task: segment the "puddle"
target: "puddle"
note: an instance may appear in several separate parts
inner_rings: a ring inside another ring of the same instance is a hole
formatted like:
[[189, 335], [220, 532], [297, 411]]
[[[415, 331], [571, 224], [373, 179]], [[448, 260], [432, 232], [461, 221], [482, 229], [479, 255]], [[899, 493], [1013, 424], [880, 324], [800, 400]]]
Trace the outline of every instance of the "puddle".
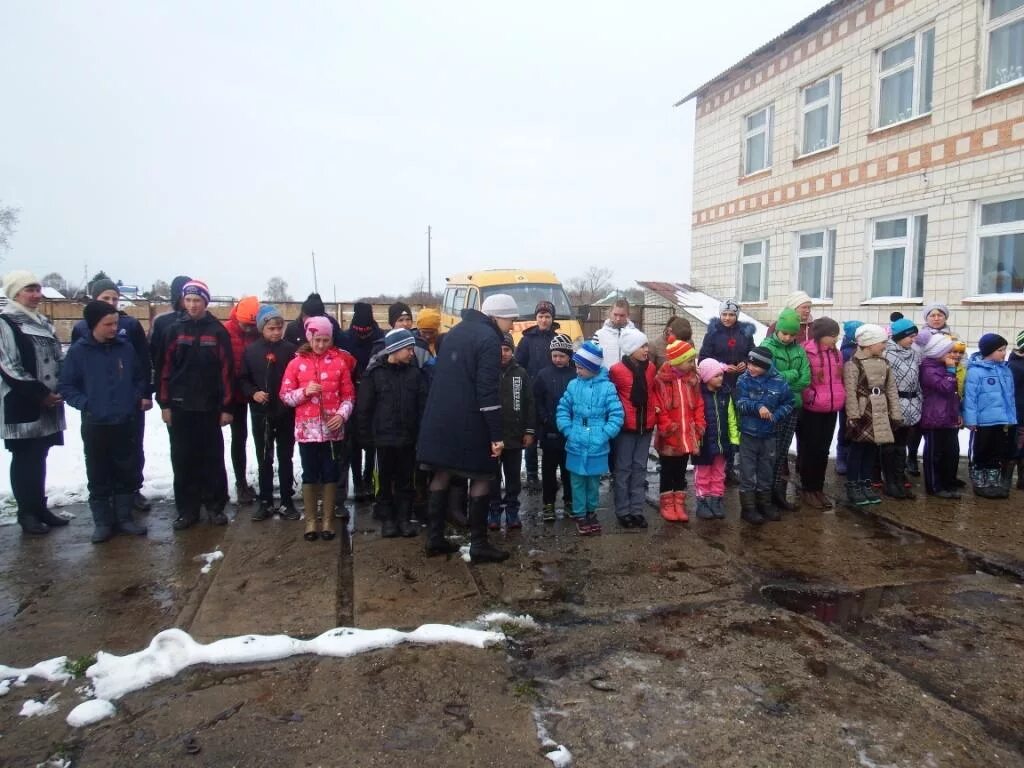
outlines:
[[853, 590], [838, 588], [819, 588], [801, 585], [766, 585], [760, 588], [760, 594], [773, 603], [793, 612], [812, 617], [826, 624], [845, 626], [868, 618], [881, 609], [897, 604], [912, 603], [916, 606], [934, 603], [944, 596], [945, 581], [903, 585], [892, 585]]

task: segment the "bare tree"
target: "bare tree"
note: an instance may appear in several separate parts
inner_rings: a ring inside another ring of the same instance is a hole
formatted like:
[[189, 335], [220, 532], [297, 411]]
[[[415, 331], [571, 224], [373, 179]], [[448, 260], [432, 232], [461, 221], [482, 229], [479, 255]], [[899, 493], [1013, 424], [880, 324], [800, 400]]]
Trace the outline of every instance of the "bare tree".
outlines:
[[0, 204], [0, 253], [9, 250], [10, 246], [10, 241], [15, 231], [19, 220], [20, 210], [16, 208]]
[[158, 278], [152, 285], [150, 290], [145, 297], [151, 300], [160, 299], [169, 299], [171, 291], [169, 284], [165, 281]]
[[293, 300], [288, 291], [288, 283], [282, 278], [278, 276], [269, 278], [264, 295], [264, 300], [272, 302], [288, 302]]
[[438, 294], [433, 294], [428, 291], [426, 277], [421, 274], [413, 284], [410, 289], [410, 293], [402, 299], [411, 305], [432, 306], [439, 306], [441, 301], [441, 296]]
[[68, 287], [67, 281], [65, 279], [60, 273], [52, 272], [45, 275], [41, 280], [41, 285], [45, 287], [49, 287], [61, 292], [63, 295], [67, 295]]
[[590, 305], [607, 295], [612, 289], [611, 279], [614, 273], [609, 268], [596, 267], [591, 267], [581, 276], [572, 278], [567, 282], [566, 287], [570, 300], [574, 306]]

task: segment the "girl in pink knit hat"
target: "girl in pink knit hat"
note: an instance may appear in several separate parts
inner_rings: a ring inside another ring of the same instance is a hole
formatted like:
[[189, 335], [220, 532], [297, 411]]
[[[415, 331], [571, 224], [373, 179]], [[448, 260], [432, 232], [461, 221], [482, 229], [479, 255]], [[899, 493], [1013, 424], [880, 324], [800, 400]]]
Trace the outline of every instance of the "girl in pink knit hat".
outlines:
[[726, 466], [728, 458], [739, 446], [739, 427], [731, 394], [724, 388], [724, 377], [729, 367], [716, 360], [709, 358], [700, 362], [697, 369], [701, 384], [700, 388], [706, 425], [699, 453], [693, 456], [695, 489], [697, 498], [697, 516], [702, 519], [725, 519], [724, 501]]

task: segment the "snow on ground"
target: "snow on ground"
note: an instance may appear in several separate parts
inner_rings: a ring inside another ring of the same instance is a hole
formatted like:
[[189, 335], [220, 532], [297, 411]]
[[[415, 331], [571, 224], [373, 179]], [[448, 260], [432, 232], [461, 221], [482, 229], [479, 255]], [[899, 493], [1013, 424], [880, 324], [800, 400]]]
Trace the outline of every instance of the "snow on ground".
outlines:
[[23, 668], [17, 668], [0, 665], [0, 681], [9, 681], [13, 679], [19, 682], [23, 683], [31, 677], [35, 677], [52, 682], [65, 682], [72, 677], [66, 668], [67, 656], [60, 656], [36, 664], [31, 667]]
[[534, 708], [533, 715], [538, 740], [545, 751], [545, 757], [553, 763], [556, 768], [569, 768], [573, 763], [572, 753], [563, 745], [559, 744], [553, 740], [545, 723], [545, 717], [550, 714], [560, 716], [564, 714], [553, 710], [541, 710]]
[[85, 727], [115, 714], [115, 707], [110, 701], [102, 699], [90, 699], [79, 704], [67, 715], [66, 722], [73, 727]]
[[567, 768], [572, 765], [573, 758], [571, 752], [563, 745], [558, 745], [555, 750], [545, 754], [545, 757], [552, 762], [555, 768]]
[[491, 626], [496, 625], [500, 626], [506, 624], [528, 629], [537, 629], [538, 625], [531, 615], [513, 615], [506, 612], [493, 612], [482, 615], [478, 618], [477, 622], [482, 624]]
[[30, 699], [24, 702], [19, 714], [20, 716], [25, 717], [45, 716], [53, 713], [57, 711], [57, 707], [53, 702], [61, 693], [55, 693], [45, 701], [41, 701]]
[[194, 559], [198, 562], [204, 562], [205, 564], [200, 570], [201, 574], [206, 574], [210, 572], [214, 562], [224, 558], [224, 552], [220, 550], [218, 545], [214, 552], [201, 554]]

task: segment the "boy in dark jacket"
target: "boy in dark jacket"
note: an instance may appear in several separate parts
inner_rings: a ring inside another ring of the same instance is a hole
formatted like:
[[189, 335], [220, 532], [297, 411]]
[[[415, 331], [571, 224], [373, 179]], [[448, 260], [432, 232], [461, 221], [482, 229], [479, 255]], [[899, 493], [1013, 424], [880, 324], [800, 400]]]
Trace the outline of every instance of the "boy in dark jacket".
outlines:
[[298, 520], [300, 515], [293, 502], [294, 490], [293, 458], [295, 441], [294, 430], [294, 410], [281, 403], [279, 392], [284, 371], [297, 352], [295, 345], [284, 339], [285, 324], [282, 316], [274, 306], [262, 305], [256, 315], [256, 325], [260, 338], [244, 348], [238, 385], [247, 401], [251, 403], [253, 436], [258, 460], [260, 506], [252, 514], [253, 521], [261, 521], [272, 517], [276, 510], [273, 503], [274, 455], [276, 445], [281, 502], [280, 513], [285, 519]]
[[361, 444], [375, 449], [378, 469], [379, 491], [377, 500], [382, 520], [381, 537], [416, 536], [419, 527], [411, 522], [416, 443], [427, 397], [426, 377], [414, 363], [416, 339], [408, 329], [397, 328], [386, 334], [384, 351], [372, 359], [360, 382], [356, 406], [356, 422]]
[[[567, 334], [558, 334], [551, 340], [549, 353], [551, 364], [539, 371], [533, 382], [534, 405], [537, 416], [537, 435], [543, 456], [541, 466], [543, 497], [542, 519], [546, 522], [556, 521], [555, 502], [559, 481], [563, 491], [563, 507], [566, 515], [572, 515], [572, 495], [571, 482], [566, 466], [565, 438], [558, 430], [556, 422], [556, 408], [569, 383], [576, 375], [574, 367], [570, 364], [573, 351], [573, 342]], [[560, 474], [556, 481], [556, 473]]]
[[[540, 371], [550, 364], [550, 344], [555, 337], [560, 326], [554, 321], [555, 307], [551, 301], [541, 299], [535, 307], [535, 325], [523, 331], [515, 355], [517, 363], [526, 369], [532, 385]], [[536, 445], [532, 445], [525, 450], [527, 485], [532, 492], [541, 484], [538, 475], [538, 453]]]
[[[353, 312], [348, 329], [344, 334], [344, 348], [356, 358], [355, 383], [358, 391], [360, 379], [370, 363], [374, 347], [384, 338], [384, 333], [374, 318], [372, 305], [365, 302], [356, 302], [353, 306]], [[349, 444], [347, 453], [353, 481], [353, 497], [356, 502], [366, 501], [373, 490], [374, 456], [372, 447], [362, 444], [357, 430], [353, 430], [345, 439]], [[348, 466], [342, 466], [342, 484], [347, 485], [348, 473]]]
[[93, 543], [101, 543], [111, 538], [115, 532], [138, 535], [146, 535], [147, 529], [134, 522], [132, 515], [137, 479], [136, 423], [151, 406], [148, 373], [130, 344], [118, 334], [118, 314], [115, 306], [101, 301], [90, 301], [83, 310], [89, 333], [69, 348], [60, 377], [59, 392], [69, 405], [82, 411], [82, 431], [89, 491], [89, 504], [94, 520]]
[[789, 386], [774, 367], [771, 350], [764, 347], [757, 347], [748, 354], [747, 370], [737, 379], [736, 407], [739, 412], [740, 426], [740, 457], [741, 479], [740, 492], [741, 516], [744, 521], [757, 525], [767, 520], [778, 521], [781, 515], [770, 504], [774, 477], [774, 470], [777, 448], [775, 432], [778, 424], [785, 422], [793, 412], [793, 399]]
[[[536, 419], [533, 395], [528, 373], [515, 359], [515, 346], [511, 334], [506, 332], [503, 336], [501, 348], [501, 371], [500, 388], [502, 404], [503, 439], [505, 447], [499, 459], [496, 474], [492, 482], [488, 522], [489, 530], [500, 529], [502, 509], [505, 513], [507, 530], [522, 528], [519, 516], [521, 484], [520, 476], [523, 450], [534, 444]], [[502, 475], [504, 475], [504, 496], [502, 496]]]

